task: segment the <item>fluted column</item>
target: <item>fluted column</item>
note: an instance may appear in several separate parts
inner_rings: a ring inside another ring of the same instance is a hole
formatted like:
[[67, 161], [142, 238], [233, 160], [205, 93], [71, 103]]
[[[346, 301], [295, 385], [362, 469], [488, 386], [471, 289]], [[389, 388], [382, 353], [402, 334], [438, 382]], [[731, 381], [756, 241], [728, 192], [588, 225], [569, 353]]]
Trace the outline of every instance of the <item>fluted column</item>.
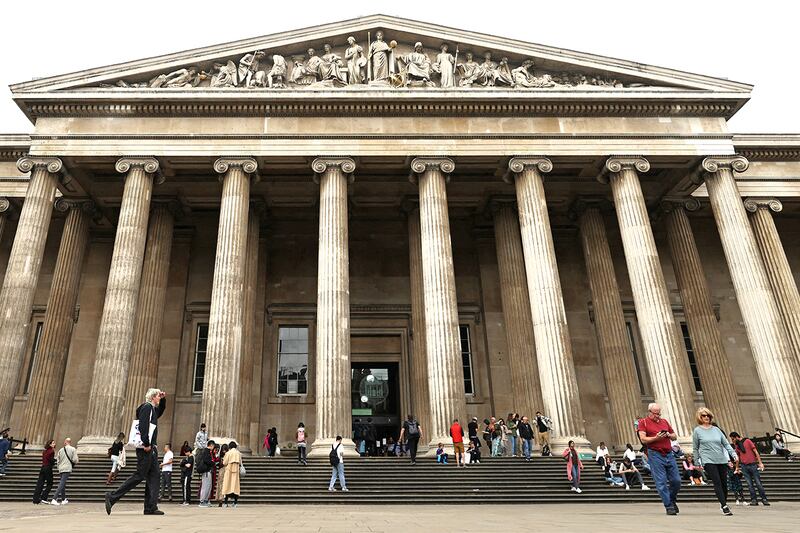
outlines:
[[209, 321], [209, 328], [201, 414], [201, 419], [207, 423], [210, 436], [218, 441], [240, 440], [236, 436], [238, 416], [236, 412], [240, 369], [243, 341], [243, 302], [251, 176], [257, 171], [257, 162], [252, 158], [236, 159], [220, 158], [214, 164], [214, 170], [219, 174], [223, 184], [221, 200]]
[[735, 388], [730, 362], [727, 356], [712, 305], [711, 296], [704, 273], [700, 257], [686, 210], [699, 208], [699, 202], [693, 199], [683, 203], [665, 202], [663, 208], [668, 211], [665, 222], [674, 271], [680, 291], [687, 324], [692, 340], [698, 372], [703, 388], [703, 395], [706, 405], [713, 410], [721, 426], [729, 430], [747, 431]]
[[644, 197], [637, 172], [647, 172], [651, 166], [646, 159], [634, 157], [612, 157], [607, 160], [606, 168], [614, 200], [642, 343], [650, 374], [656, 402], [662, 406], [664, 416], [669, 419], [681, 442], [689, 444], [693, 423], [693, 390], [691, 385], [688, 358], [673, 313], [665, 280], [663, 275]]
[[238, 433], [240, 451], [249, 452], [251, 399], [254, 376], [253, 371], [258, 347], [255, 342], [256, 338], [256, 297], [258, 281], [260, 227], [265, 205], [261, 202], [251, 202], [249, 209], [244, 281], [243, 308], [243, 329], [244, 335], [239, 380], [239, 393], [237, 397]]
[[20, 171], [31, 173], [25, 199], [21, 212], [0, 295], [0, 426], [6, 427], [9, 423], [24, 356], [24, 351], [36, 288], [52, 213], [59, 172], [63, 169], [61, 159], [49, 157], [24, 157], [16, 163]]
[[409, 244], [409, 270], [411, 305], [412, 341], [411, 368], [411, 402], [414, 413], [424, 430], [428, 431], [430, 423], [430, 406], [428, 384], [428, 369], [426, 341], [424, 287], [419, 204], [415, 204], [409, 207], [407, 220]]
[[177, 207], [177, 201], [172, 206], [166, 201], [156, 201], [150, 217], [138, 299], [136, 322], [131, 351], [126, 392], [126, 400], [123, 421], [132, 420], [135, 416], [136, 408], [141, 404], [148, 389], [157, 386], [158, 369], [162, 335], [162, 329], [171, 256], [174, 224], [174, 211]]
[[338, 434], [344, 438], [343, 445], [348, 456], [356, 454], [351, 432], [352, 425], [351, 410], [350, 319], [347, 186], [349, 177], [355, 171], [355, 162], [349, 158], [326, 158], [316, 158], [312, 163], [315, 179], [320, 184], [320, 195], [316, 335], [316, 436], [310, 452], [314, 455], [326, 455]]
[[624, 449], [625, 444], [632, 441], [635, 434], [632, 424], [642, 413], [640, 392], [637, 383], [634, 358], [629, 340], [609, 243], [602, 214], [597, 203], [588, 203], [584, 201], [576, 206], [586, 270], [591, 292], [595, 327], [602, 366], [604, 373], [611, 417], [611, 425], [614, 430], [614, 445], [619, 449]]
[[130, 420], [121, 420], [125, 401], [125, 395], [136, 316], [154, 175], [158, 172], [159, 162], [152, 158], [122, 158], [115, 163], [117, 171], [126, 174], [123, 194], [100, 326], [83, 438], [78, 442], [78, 449], [85, 453], [104, 453], [118, 432], [129, 430]]
[[[703, 159], [702, 168], [707, 172], [705, 179], [711, 204], [739, 305], [766, 400], [776, 426], [792, 431], [800, 426], [800, 368], [793, 352], [761, 258], [754, 232], [749, 222], [733, 175], [734, 171], [742, 172], [747, 169], [748, 161], [740, 156], [716, 156]], [[800, 444], [787, 434], [787, 440], [795, 450]]]
[[10, 203], [8, 199], [4, 197], [0, 197], [0, 239], [2, 239], [4, 229], [10, 206]]
[[513, 403], [513, 409], [517, 412], [530, 416], [543, 407], [532, 319], [518, 215], [513, 205], [497, 203], [493, 206], [494, 216], [494, 229], [502, 309], [507, 341]]
[[60, 211], [68, 210], [51, 285], [43, 328], [31, 378], [21, 434], [29, 440], [33, 449], [40, 449], [51, 439], [55, 438], [54, 432], [73, 327], [76, 319], [75, 313], [85, 252], [89, 237], [89, 222], [95, 206], [90, 202], [61, 199], [56, 202], [56, 208]]
[[772, 212], [779, 213], [784, 208], [778, 199], [748, 198], [744, 203], [745, 209], [750, 212], [750, 220], [771, 288], [785, 327], [794, 353], [800, 364], [800, 295], [779, 234], [774, 222]]
[[458, 324], [458, 313], [446, 189], [447, 176], [456, 168], [453, 161], [447, 158], [416, 158], [411, 162], [412, 178], [419, 184], [420, 230], [425, 316], [425, 334], [430, 412], [429, 427], [424, 429], [432, 451], [439, 442], [452, 442], [449, 438], [449, 428], [453, 418], [466, 419], [466, 406]]
[[560, 446], [570, 440], [575, 440], [578, 447], [588, 448], [572, 351], [544, 188], [542, 174], [552, 170], [552, 164], [549, 159], [538, 157], [515, 157], [510, 160], [509, 169], [515, 176], [514, 180], [529, 296], [540, 379], [545, 414], [549, 415], [554, 421], [553, 436], [554, 445]]

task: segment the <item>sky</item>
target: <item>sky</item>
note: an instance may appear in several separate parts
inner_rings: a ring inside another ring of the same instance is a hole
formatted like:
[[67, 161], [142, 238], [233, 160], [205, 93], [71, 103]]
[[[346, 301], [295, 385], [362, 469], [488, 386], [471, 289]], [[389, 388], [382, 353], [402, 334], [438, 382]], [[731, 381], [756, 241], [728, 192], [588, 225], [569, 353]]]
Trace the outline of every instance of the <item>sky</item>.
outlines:
[[394, 2], [339, 2], [308, 0], [297, 2], [178, 0], [69, 0], [39, 0], [31, 3], [14, 1], [0, 5], [0, 120], [0, 134], [33, 132], [33, 126], [11, 99], [8, 85], [49, 76], [368, 15], [381, 13], [500, 36], [745, 82], [755, 85], [751, 100], [729, 121], [731, 131], [743, 133], [800, 133], [800, 109], [796, 97], [800, 84], [798, 63], [800, 4], [792, 1], [748, 0], [575, 1], [571, 0], [474, 1], [442, 2], [402, 0]]

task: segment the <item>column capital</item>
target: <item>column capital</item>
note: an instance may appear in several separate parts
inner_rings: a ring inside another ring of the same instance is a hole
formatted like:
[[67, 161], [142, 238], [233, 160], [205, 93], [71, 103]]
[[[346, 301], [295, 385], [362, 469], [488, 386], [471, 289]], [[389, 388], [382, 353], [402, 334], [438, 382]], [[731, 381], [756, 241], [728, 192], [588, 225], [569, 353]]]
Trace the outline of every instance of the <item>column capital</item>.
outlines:
[[62, 213], [65, 213], [73, 209], [79, 209], [91, 217], [92, 219], [96, 220], [102, 215], [96, 205], [92, 200], [85, 198], [73, 198], [61, 197], [55, 200], [54, 205], [55, 210]]
[[762, 198], [748, 197], [743, 201], [744, 208], [749, 212], [754, 213], [760, 209], [768, 209], [777, 214], [783, 210], [782, 202], [776, 198]]
[[55, 157], [48, 157], [26, 156], [21, 158], [17, 162], [17, 168], [22, 172], [30, 172], [36, 167], [46, 167], [46, 170], [50, 173], [59, 173], [64, 169], [62, 159]]
[[509, 159], [508, 166], [510, 171], [516, 174], [520, 173], [528, 169], [535, 169], [542, 173], [548, 173], [552, 171], [553, 165], [549, 158], [541, 156], [516, 156]]
[[675, 198], [665, 197], [659, 204], [657, 212], [667, 214], [679, 209], [684, 209], [691, 212], [698, 211], [701, 207], [700, 201], [696, 198], [691, 197], [683, 198]]
[[268, 208], [266, 202], [261, 198], [251, 198], [249, 204], [250, 212], [256, 214], [260, 217], [264, 217], [267, 213]]
[[452, 173], [455, 169], [455, 163], [451, 158], [434, 156], [435, 157], [424, 156], [420, 156], [413, 159], [410, 164], [411, 170], [415, 173], [420, 174], [433, 167], [446, 174]]
[[489, 199], [487, 206], [488, 213], [495, 217], [503, 208], [509, 208], [516, 212], [517, 212], [517, 204], [515, 196], [494, 196]]
[[711, 156], [704, 158], [701, 164], [702, 169], [709, 173], [714, 173], [723, 168], [727, 168], [737, 172], [744, 172], [749, 167], [749, 162], [745, 157], [738, 155], [732, 155], [730, 156]]
[[346, 174], [350, 174], [354, 172], [356, 168], [356, 163], [351, 157], [330, 157], [324, 156], [322, 157], [318, 157], [313, 160], [311, 164], [312, 170], [317, 174], [325, 173], [330, 167], [339, 167]]
[[5, 197], [0, 197], [0, 213], [4, 213], [4, 212], [8, 211], [11, 205], [9, 200]]
[[607, 199], [602, 197], [578, 197], [568, 209], [568, 217], [573, 221], [578, 220], [588, 209], [595, 209], [602, 213], [610, 213], [614, 211], [613, 203]]
[[120, 173], [126, 173], [132, 168], [142, 167], [145, 173], [153, 174], [158, 172], [160, 167], [159, 161], [153, 157], [124, 157], [116, 160], [115, 167], [116, 171]]
[[402, 211], [408, 215], [419, 209], [419, 196], [414, 195], [404, 197], [401, 201], [401, 207]]
[[153, 210], [158, 207], [166, 210], [177, 220], [181, 218], [185, 215], [183, 207], [179, 199], [174, 196], [153, 196], [151, 202]]

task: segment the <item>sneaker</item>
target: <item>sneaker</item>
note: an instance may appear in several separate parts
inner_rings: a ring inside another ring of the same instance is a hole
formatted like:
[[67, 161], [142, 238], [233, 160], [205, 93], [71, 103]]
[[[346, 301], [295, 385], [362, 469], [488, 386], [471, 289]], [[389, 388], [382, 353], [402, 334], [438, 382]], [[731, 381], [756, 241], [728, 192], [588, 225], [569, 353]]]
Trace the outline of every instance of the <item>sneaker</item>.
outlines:
[[667, 507], [666, 510], [666, 514], [672, 516], [677, 515], [678, 513], [677, 509], [674, 507]]
[[741, 500], [737, 499], [736, 498], [735, 505], [739, 506], [742, 503]]
[[583, 492], [582, 491], [580, 488], [576, 488], [575, 491], [575, 492], [579, 494]]
[[630, 486], [626, 485], [625, 486], [625, 490], [630, 490]]
[[748, 506], [752, 504], [748, 501], [742, 501], [742, 506]]
[[343, 488], [342, 491], [345, 492], [349, 492], [349, 489], [347, 488]]
[[329, 490], [328, 488], [329, 492], [334, 492], [337, 490], [334, 488], [329, 488]]
[[49, 502], [50, 504], [55, 506], [59, 506], [61, 504], [55, 499], [54, 499]]
[[576, 491], [576, 489], [574, 486], [569, 489], [574, 492]]
[[64, 501], [63, 499], [60, 505], [67, 505], [69, 503], [68, 499], [64, 499]]
[[111, 501], [111, 494], [110, 492], [106, 492], [104, 498], [105, 505], [105, 509], [108, 515], [112, 514], [111, 513], [112, 508], [113, 504]]
[[672, 506], [673, 508], [676, 512], [678, 515], [680, 512], [680, 510], [676, 503], [673, 503]]
[[733, 514], [730, 509], [727, 505], [725, 505], [721, 507], [721, 509], [722, 513], [727, 516], [731, 516]]
[[701, 485], [703, 486], [707, 485], [707, 482], [703, 481], [701, 481]]
[[203, 508], [209, 508], [210, 506], [211, 505], [207, 502], [203, 502], [199, 504], [198, 507]]
[[649, 487], [649, 486], [643, 484], [641, 487], [641, 490], [646, 491], [652, 490]]
[[758, 501], [756, 500], [750, 500], [749, 504], [747, 505], [754, 506], [758, 506]]
[[187, 506], [191, 505], [189, 503], [184, 501], [184, 502], [181, 503], [182, 506]]
[[761, 502], [763, 506], [769, 506], [771, 505], [769, 501], [765, 500], [761, 500], [763, 501]]
[[158, 509], [154, 509], [156, 510], [148, 511], [144, 511], [143, 515], [162, 515], [166, 514], [162, 511]]
[[238, 503], [236, 502], [235, 501], [232, 505], [232, 508], [236, 508], [238, 507]]

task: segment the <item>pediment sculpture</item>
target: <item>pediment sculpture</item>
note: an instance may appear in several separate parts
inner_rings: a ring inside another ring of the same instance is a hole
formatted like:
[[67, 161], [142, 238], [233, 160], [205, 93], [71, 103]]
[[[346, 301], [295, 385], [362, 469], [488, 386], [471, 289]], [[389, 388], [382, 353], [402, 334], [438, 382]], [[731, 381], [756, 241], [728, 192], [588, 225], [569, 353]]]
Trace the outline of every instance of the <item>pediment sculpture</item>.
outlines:
[[156, 75], [148, 80], [131, 81], [122, 79], [112, 83], [100, 84], [104, 87], [164, 89], [179, 88], [246, 88], [253, 89], [348, 88], [374, 87], [397, 88], [467, 88], [472, 87], [529, 88], [603, 87], [607, 88], [636, 87], [644, 84], [625, 82], [616, 78], [573, 71], [544, 71], [530, 58], [521, 60], [518, 65], [512, 65], [509, 58], [492, 51], [482, 52], [483, 62], [477, 62], [472, 51], [460, 51], [459, 46], [442, 43], [437, 54], [429, 54], [421, 41], [410, 45], [400, 45], [394, 40], [386, 41], [382, 31], [377, 31], [373, 37], [368, 33], [366, 46], [362, 46], [354, 36], [347, 37], [347, 44], [339, 53], [327, 42], [320, 51], [309, 47], [304, 54], [286, 55], [257, 49], [237, 59], [225, 59], [206, 66], [191, 66]]

